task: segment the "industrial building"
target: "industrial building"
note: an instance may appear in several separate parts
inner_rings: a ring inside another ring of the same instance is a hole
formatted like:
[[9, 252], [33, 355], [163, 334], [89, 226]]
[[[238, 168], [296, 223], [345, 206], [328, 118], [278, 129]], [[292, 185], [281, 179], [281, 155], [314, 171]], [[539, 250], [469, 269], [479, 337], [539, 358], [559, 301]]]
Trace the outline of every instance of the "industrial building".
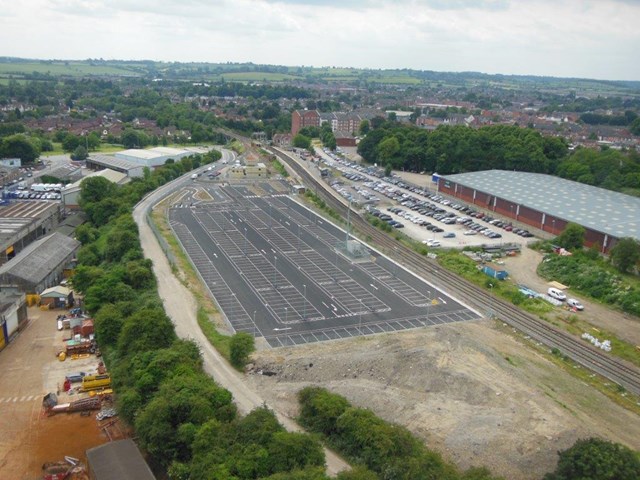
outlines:
[[0, 266], [16, 255], [32, 242], [49, 234], [57, 227], [62, 218], [61, 203], [39, 200], [13, 202], [0, 207]]
[[124, 439], [110, 442], [91, 449], [86, 451], [89, 469], [92, 479], [97, 480], [155, 480], [155, 477], [145, 461], [136, 444], [130, 439]]
[[0, 290], [0, 350], [2, 350], [12, 339], [16, 334], [26, 326], [28, 320], [25, 294], [14, 287], [3, 287]]
[[115, 158], [126, 161], [144, 167], [148, 167], [150, 168], [162, 166], [170, 159], [177, 161], [184, 157], [193, 155], [193, 152], [186, 150], [167, 147], [157, 147], [149, 149], [131, 149], [116, 153]]
[[58, 285], [63, 276], [64, 270], [74, 266], [75, 255], [80, 246], [80, 242], [57, 232], [33, 242], [11, 260], [0, 267], [0, 285], [16, 286], [21, 291], [28, 294], [38, 294], [50, 287]]
[[116, 171], [109, 169], [103, 169], [91, 173], [77, 181], [64, 187], [61, 192], [62, 201], [66, 208], [78, 208], [82, 182], [87, 178], [96, 177], [102, 177], [118, 185], [126, 183], [130, 180], [125, 173]]
[[91, 170], [98, 170], [108, 169], [123, 173], [130, 178], [142, 177], [144, 174], [144, 166], [139, 164], [111, 156], [96, 154], [91, 154], [86, 161], [86, 167]]
[[597, 245], [603, 253], [613, 247], [618, 239], [628, 237], [640, 240], [640, 198], [635, 197], [548, 175], [535, 173], [495, 170], [441, 176], [438, 180], [438, 192], [458, 198], [468, 203], [554, 235], [560, 234], [569, 223], [579, 224], [586, 229], [585, 242], [587, 246]]

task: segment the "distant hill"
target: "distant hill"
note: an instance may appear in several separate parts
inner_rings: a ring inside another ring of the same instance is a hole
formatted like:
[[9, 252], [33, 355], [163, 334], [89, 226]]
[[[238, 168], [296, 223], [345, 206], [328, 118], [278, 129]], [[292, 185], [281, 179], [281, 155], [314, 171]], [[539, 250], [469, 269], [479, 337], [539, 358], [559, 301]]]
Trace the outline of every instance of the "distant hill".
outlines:
[[147, 60], [108, 60], [98, 59], [76, 60], [46, 60], [0, 57], [0, 83], [6, 83], [12, 79], [19, 81], [53, 79], [63, 77], [140, 77], [149, 79], [186, 81], [268, 83], [340, 84], [361, 87], [381, 85], [404, 87], [418, 86], [437, 87], [491, 87], [561, 92], [575, 90], [605, 95], [640, 95], [640, 81], [617, 81], [520, 75], [487, 74], [478, 72], [442, 72], [406, 69], [383, 70], [335, 67], [318, 67], [263, 65], [249, 63], [159, 62]]

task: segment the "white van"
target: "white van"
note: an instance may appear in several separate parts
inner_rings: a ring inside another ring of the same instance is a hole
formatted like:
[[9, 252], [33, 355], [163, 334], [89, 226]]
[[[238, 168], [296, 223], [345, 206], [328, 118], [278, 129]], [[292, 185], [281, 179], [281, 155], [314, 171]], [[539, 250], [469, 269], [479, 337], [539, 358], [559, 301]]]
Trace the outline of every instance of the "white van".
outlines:
[[552, 287], [548, 289], [548, 295], [553, 298], [557, 300], [562, 301], [566, 300], [566, 295], [560, 290]]

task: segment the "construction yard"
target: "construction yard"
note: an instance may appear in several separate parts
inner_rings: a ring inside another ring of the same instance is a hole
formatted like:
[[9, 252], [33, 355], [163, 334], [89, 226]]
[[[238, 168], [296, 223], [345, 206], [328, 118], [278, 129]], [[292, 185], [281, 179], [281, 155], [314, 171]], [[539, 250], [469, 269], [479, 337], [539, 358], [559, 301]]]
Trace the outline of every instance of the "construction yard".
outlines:
[[58, 404], [75, 401], [82, 397], [88, 397], [87, 393], [75, 393], [78, 384], [72, 384], [72, 395], [64, 392], [65, 377], [73, 372], [95, 373], [100, 359], [93, 355], [82, 356], [75, 360], [69, 358], [64, 361], [57, 360], [56, 355], [63, 347], [63, 338], [70, 336], [70, 330], [58, 330], [56, 318], [67, 311], [60, 310], [42, 311], [33, 306], [29, 311], [29, 324], [10, 345], [0, 353], [0, 413], [0, 477], [4, 479], [31, 480], [42, 478], [42, 467], [44, 463], [62, 461], [66, 455], [86, 463], [85, 451], [113, 439], [122, 438], [123, 433], [115, 419], [96, 420], [97, 410], [47, 415], [43, 409], [43, 399], [46, 394], [53, 393], [58, 397]]

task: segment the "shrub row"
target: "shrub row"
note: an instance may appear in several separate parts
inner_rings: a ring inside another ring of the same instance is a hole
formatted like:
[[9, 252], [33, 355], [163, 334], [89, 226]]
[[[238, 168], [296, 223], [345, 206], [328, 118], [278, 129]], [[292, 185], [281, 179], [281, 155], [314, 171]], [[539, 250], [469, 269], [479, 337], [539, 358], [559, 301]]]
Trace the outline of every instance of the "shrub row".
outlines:
[[231, 394], [203, 372], [201, 352], [195, 343], [178, 339], [158, 295], [151, 262], [143, 258], [136, 225], [131, 215], [133, 206], [148, 192], [199, 165], [202, 159], [195, 158], [170, 164], [124, 186], [116, 186], [100, 178], [89, 178], [82, 183], [81, 203], [92, 222], [78, 229], [77, 236], [83, 245], [78, 255], [79, 265], [72, 280], [75, 289], [84, 294], [85, 306], [95, 317], [96, 335], [113, 378], [118, 411], [121, 417], [135, 428], [141, 447], [147, 451], [155, 468], [175, 479], [220, 479], [291, 478], [323, 478], [324, 456], [320, 442], [309, 435], [286, 432], [269, 409], [260, 407], [244, 417], [238, 416]]

